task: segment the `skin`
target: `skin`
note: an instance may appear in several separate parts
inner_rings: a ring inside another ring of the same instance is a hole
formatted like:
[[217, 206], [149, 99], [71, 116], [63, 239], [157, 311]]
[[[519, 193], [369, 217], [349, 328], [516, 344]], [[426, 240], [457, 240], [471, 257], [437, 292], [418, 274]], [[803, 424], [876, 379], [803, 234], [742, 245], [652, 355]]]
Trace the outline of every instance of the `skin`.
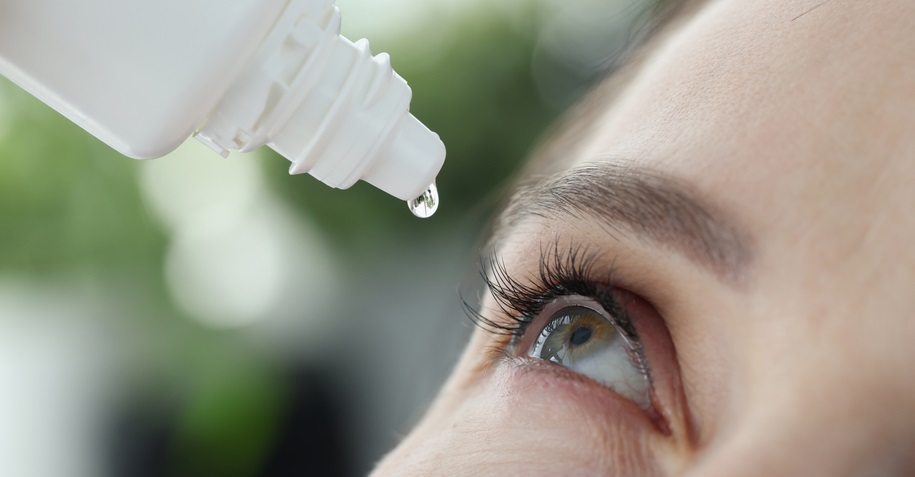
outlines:
[[[379, 465], [374, 475], [482, 475], [915, 476], [915, 251], [915, 28], [915, 3], [908, 0], [856, 1], [711, 1], [679, 23], [651, 51], [565, 159], [553, 159], [550, 169], [560, 172], [600, 161], [657, 171], [689, 188], [741, 235], [748, 257], [738, 273], [726, 276], [675, 248], [628, 232], [612, 233], [594, 221], [571, 217], [528, 217], [513, 225], [498, 243], [498, 254], [512, 276], [535, 275], [545, 243], [558, 243], [556, 254], [578, 245], [600, 252], [595, 268], [614, 268], [614, 285], [641, 297], [645, 304], [633, 312], [652, 372], [652, 402], [664, 426], [638, 406], [608, 388], [554, 364], [495, 353], [505, 341], [481, 328], [475, 332], [457, 368], [422, 421]], [[504, 320], [490, 297], [481, 307], [495, 321]]]

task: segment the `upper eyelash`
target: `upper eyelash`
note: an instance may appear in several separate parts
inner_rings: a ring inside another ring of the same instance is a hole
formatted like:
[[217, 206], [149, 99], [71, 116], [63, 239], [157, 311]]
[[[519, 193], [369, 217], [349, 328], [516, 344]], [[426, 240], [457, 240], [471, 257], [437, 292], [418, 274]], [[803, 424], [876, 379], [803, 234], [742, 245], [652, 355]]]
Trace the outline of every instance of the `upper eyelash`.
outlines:
[[472, 322], [493, 334], [509, 336], [513, 343], [523, 335], [533, 319], [552, 301], [562, 296], [577, 295], [589, 297], [599, 302], [617, 325], [630, 340], [638, 342], [638, 336], [624, 309], [613, 296], [612, 269], [599, 278], [595, 273], [595, 265], [600, 256], [581, 247], [574, 247], [563, 251], [557, 242], [542, 250], [537, 275], [528, 277], [523, 281], [510, 275], [503, 262], [495, 252], [483, 258], [481, 275], [496, 304], [510, 321], [494, 320], [485, 316], [483, 312], [474, 308], [466, 300], [462, 300], [465, 309]]

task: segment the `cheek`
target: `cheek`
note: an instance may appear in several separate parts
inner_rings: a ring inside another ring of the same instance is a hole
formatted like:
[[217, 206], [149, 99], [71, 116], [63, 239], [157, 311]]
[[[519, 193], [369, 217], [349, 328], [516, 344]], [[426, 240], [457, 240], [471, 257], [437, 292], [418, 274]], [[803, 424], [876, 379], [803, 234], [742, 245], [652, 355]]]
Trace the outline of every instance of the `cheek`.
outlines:
[[490, 377], [451, 405], [439, 407], [384, 461], [378, 475], [659, 475], [651, 450], [653, 435], [651, 421], [630, 403], [604, 389], [592, 389], [593, 385], [554, 375], [548, 370], [531, 369], [505, 362], [492, 370]]

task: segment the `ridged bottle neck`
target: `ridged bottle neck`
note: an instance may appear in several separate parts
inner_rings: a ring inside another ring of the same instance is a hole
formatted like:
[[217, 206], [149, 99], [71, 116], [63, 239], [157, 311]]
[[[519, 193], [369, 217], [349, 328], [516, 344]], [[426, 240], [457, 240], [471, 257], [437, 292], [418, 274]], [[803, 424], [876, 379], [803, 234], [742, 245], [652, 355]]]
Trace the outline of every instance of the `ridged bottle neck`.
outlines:
[[266, 144], [291, 161], [290, 174], [309, 173], [332, 187], [348, 188], [361, 178], [404, 201], [416, 198], [432, 183], [444, 160], [445, 149], [439, 138], [409, 113], [410, 89], [404, 80], [392, 70], [388, 54], [372, 55], [366, 40], [353, 43], [340, 36], [340, 15], [333, 3], [325, 0], [292, 0], [249, 66], [236, 81], [195, 136], [224, 156], [231, 150], [246, 152]]

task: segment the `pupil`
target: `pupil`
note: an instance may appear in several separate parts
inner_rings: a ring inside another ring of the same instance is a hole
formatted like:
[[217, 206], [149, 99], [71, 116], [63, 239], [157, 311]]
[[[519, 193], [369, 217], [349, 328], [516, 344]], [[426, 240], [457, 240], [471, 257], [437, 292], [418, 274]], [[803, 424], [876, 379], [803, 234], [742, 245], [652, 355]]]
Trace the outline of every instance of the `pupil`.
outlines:
[[581, 327], [574, 330], [571, 335], [570, 339], [570, 343], [576, 346], [581, 345], [585, 343], [591, 338], [592, 332], [591, 328]]

